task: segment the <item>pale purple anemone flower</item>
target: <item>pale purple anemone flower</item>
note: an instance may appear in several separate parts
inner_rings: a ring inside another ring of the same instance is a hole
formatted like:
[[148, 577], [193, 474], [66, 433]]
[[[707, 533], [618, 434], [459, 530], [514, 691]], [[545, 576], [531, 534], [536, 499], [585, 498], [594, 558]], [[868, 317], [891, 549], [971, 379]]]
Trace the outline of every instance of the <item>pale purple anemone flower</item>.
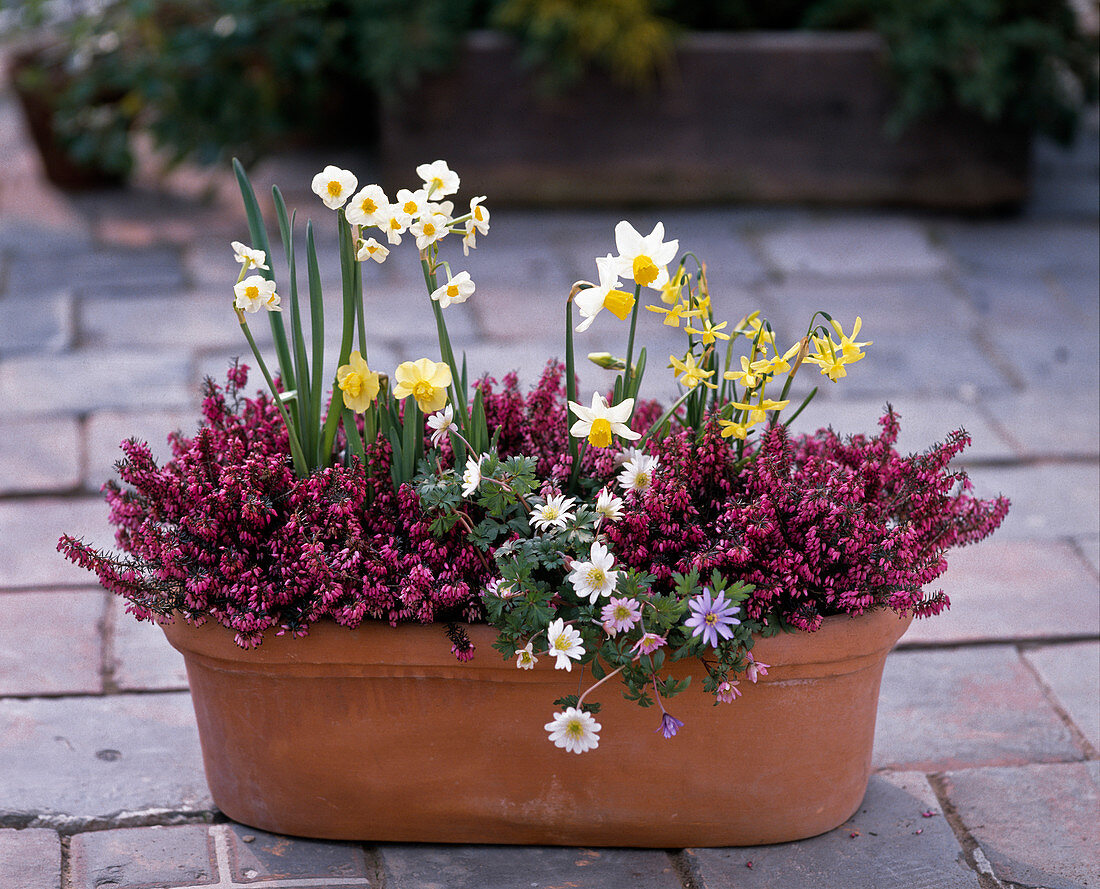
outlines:
[[661, 725], [654, 731], [660, 731], [666, 739], [671, 738], [676, 735], [678, 731], [685, 723], [665, 711], [662, 716]]
[[713, 647], [718, 646], [718, 636], [728, 640], [732, 635], [731, 626], [738, 625], [742, 622], [734, 616], [740, 610], [738, 606], [727, 601], [723, 592], [712, 599], [709, 588], [704, 587], [703, 593], [693, 598], [688, 604], [693, 614], [684, 622], [686, 627], [692, 628], [692, 637], [702, 635], [705, 643]]

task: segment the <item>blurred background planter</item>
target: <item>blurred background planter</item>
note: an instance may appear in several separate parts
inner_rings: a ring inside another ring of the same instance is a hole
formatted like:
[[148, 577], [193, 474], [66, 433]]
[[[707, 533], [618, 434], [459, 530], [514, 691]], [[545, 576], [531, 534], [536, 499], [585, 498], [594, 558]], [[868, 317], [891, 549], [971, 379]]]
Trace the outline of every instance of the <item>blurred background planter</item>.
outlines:
[[[738, 201], [900, 205], [971, 211], [1017, 207], [1027, 196], [1030, 137], [1027, 131], [988, 124], [972, 113], [946, 112], [912, 124], [896, 138], [887, 134], [887, 122], [895, 103], [882, 38], [870, 32], [711, 33], [690, 35], [679, 44], [672, 69], [653, 90], [635, 90], [592, 72], [567, 90], [548, 96], [532, 74], [517, 75], [517, 45], [502, 34], [484, 31], [470, 36], [452, 72], [425, 79], [417, 93], [385, 107], [381, 125], [381, 159], [386, 180], [402, 182], [413, 159], [435, 157], [446, 144], [449, 162], [495, 202], [585, 203]], [[485, 97], [474, 112], [469, 97]]]

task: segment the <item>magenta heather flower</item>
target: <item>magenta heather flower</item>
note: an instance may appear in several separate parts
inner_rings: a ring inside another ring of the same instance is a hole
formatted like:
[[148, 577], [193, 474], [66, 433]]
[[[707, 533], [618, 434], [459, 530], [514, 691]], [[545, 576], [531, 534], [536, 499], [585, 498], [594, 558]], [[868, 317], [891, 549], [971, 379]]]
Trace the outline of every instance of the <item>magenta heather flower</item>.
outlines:
[[693, 638], [702, 634], [704, 642], [712, 647], [717, 647], [719, 635], [724, 639], [731, 639], [733, 632], [729, 628], [742, 622], [733, 615], [739, 612], [739, 607], [727, 601], [724, 594], [720, 592], [717, 597], [712, 598], [710, 589], [705, 587], [703, 593], [690, 600], [689, 605], [692, 614], [685, 622], [685, 627], [691, 628]]
[[666, 739], [674, 737], [684, 724], [684, 722], [663, 711], [661, 722], [656, 731], [662, 732]]
[[612, 597], [609, 603], [602, 608], [601, 617], [605, 630], [611, 635], [628, 630], [641, 619], [641, 607], [638, 601], [632, 598], [625, 597], [621, 598]]

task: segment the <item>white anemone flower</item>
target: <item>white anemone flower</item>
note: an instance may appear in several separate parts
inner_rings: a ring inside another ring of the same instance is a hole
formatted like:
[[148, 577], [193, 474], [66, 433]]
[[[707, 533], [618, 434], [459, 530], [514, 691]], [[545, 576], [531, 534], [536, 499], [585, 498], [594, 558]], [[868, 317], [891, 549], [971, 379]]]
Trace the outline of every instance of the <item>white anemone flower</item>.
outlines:
[[576, 498], [559, 495], [552, 495], [547, 498], [545, 503], [533, 508], [530, 518], [530, 524], [539, 530], [544, 531], [553, 528], [564, 530], [567, 526], [568, 522], [574, 518], [574, 514], [570, 511], [576, 502]]
[[606, 448], [612, 445], [612, 434], [616, 434], [625, 439], [636, 440], [641, 437], [640, 433], [633, 431], [627, 424], [633, 410], [634, 398], [629, 398], [612, 407], [598, 392], [594, 392], [590, 408], [574, 402], [568, 402], [569, 408], [578, 419], [569, 430], [574, 437], [588, 436], [589, 443], [596, 447]]
[[584, 289], [578, 293], [573, 300], [584, 320], [576, 328], [576, 332], [583, 332], [589, 327], [602, 309], [606, 308], [622, 320], [627, 319], [634, 304], [634, 296], [618, 289], [620, 282], [615, 266], [616, 262], [612, 254], [596, 259], [599, 281], [598, 286]]
[[642, 493], [650, 488], [653, 482], [653, 476], [659, 465], [659, 458], [647, 455], [642, 455], [634, 459], [627, 461], [618, 477], [618, 484], [627, 492]]
[[615, 522], [622, 518], [623, 500], [607, 488], [603, 488], [599, 493], [595, 507], [595, 511], [598, 517], [596, 522], [597, 526], [604, 520]]
[[463, 271], [452, 277], [448, 270], [448, 282], [435, 290], [430, 294], [431, 298], [439, 303], [441, 308], [445, 308], [454, 303], [460, 304], [466, 301], [475, 291], [475, 284], [471, 279], [468, 272]]
[[312, 191], [318, 195], [329, 209], [336, 210], [343, 206], [355, 191], [359, 180], [349, 171], [341, 169], [332, 165], [327, 165], [320, 173], [316, 174], [312, 181]]
[[276, 286], [275, 282], [258, 275], [252, 275], [234, 285], [234, 291], [235, 297], [234, 304], [237, 308], [249, 313], [256, 313], [261, 307], [265, 307], [270, 311], [281, 311], [280, 298], [275, 292]]
[[449, 404], [442, 410], [430, 415], [427, 419], [427, 424], [432, 430], [430, 440], [433, 447], [438, 447], [447, 434], [457, 428], [454, 422], [453, 406]]
[[557, 747], [579, 754], [598, 747], [599, 733], [602, 727], [590, 713], [574, 707], [568, 707], [563, 711], [554, 714], [551, 722], [545, 724], [544, 728], [549, 734], [549, 738]]
[[566, 626], [563, 619], [558, 619], [551, 622], [547, 630], [548, 648], [548, 654], [556, 658], [555, 669], [563, 669], [571, 673], [572, 661], [580, 658], [584, 653], [584, 649], [579, 631], [570, 626]]
[[669, 280], [667, 266], [675, 257], [679, 247], [677, 239], [664, 243], [664, 223], [658, 222], [650, 234], [644, 237], [626, 220], [617, 223], [615, 230], [616, 246], [620, 254], [615, 258], [616, 273], [625, 278], [629, 277], [639, 285], [661, 290]]
[[572, 584], [577, 595], [581, 599], [588, 597], [591, 604], [595, 603], [600, 596], [609, 596], [614, 591], [619, 571], [612, 569], [615, 563], [613, 554], [599, 542], [594, 542], [591, 547], [589, 561], [574, 561], [568, 579]]
[[384, 213], [389, 206], [389, 201], [382, 188], [375, 184], [362, 188], [350, 201], [345, 210], [345, 215], [348, 222], [353, 225], [368, 226], [378, 225], [382, 221]]
[[422, 164], [416, 167], [416, 173], [425, 182], [425, 190], [434, 198], [456, 193], [460, 186], [460, 179], [457, 173], [449, 169], [445, 160], [437, 160], [429, 164]]
[[264, 270], [269, 270], [269, 266], [266, 263], [267, 259], [265, 251], [254, 249], [238, 241], [231, 241], [231, 247], [234, 252], [234, 257], [235, 261], [243, 265], [246, 270], [253, 268]]
[[532, 670], [539, 659], [534, 655], [532, 642], [528, 642], [524, 648], [515, 650], [517, 661], [516, 665], [518, 669]]
[[371, 259], [380, 264], [384, 262], [390, 251], [387, 247], [378, 242], [375, 238], [370, 238], [359, 242], [356, 259], [361, 262]]
[[482, 482], [481, 463], [482, 456], [477, 457], [471, 456], [467, 458], [466, 467], [462, 477], [463, 486], [462, 493], [462, 497], [469, 497], [474, 493]]

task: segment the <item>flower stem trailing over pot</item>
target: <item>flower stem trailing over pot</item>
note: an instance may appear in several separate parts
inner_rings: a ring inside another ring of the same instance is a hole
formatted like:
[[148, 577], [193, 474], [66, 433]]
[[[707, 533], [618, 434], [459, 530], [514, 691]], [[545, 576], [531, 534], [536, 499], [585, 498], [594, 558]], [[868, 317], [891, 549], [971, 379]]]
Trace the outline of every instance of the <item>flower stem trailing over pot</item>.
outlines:
[[[241, 270], [227, 297], [268, 390], [247, 398], [248, 367], [234, 365], [224, 388], [207, 381], [203, 426], [194, 437], [172, 436], [173, 459], [159, 467], [145, 444], [128, 440], [118, 482], [106, 486], [121, 557], [63, 536], [59, 549], [128, 599], [135, 616], [214, 620], [232, 630], [241, 647], [259, 646], [267, 632], [305, 635], [318, 620], [442, 623], [458, 660], [474, 656], [462, 622], [487, 621], [500, 632], [494, 647], [521, 670], [554, 668], [577, 676], [545, 728], [554, 744], [577, 754], [599, 745], [597, 690], [614, 679], [627, 699], [656, 709], [655, 731], [670, 739], [685, 728], [673, 701], [694, 680], [667, 668], [685, 659], [715, 703], [732, 703], [770, 668], [753, 657], [754, 640], [784, 631], [815, 631], [826, 616], [889, 608], [901, 615], [931, 616], [949, 605], [945, 594], [924, 589], [946, 569], [945, 551], [987, 537], [1007, 515], [1008, 500], [980, 501], [951, 461], [969, 442], [961, 430], [921, 455], [897, 453], [898, 417], [888, 406], [879, 435], [841, 438], [831, 430], [793, 436], [788, 427], [818, 391], [795, 394], [796, 376], [814, 369], [833, 385], [867, 356], [858, 316], [849, 327], [821, 310], [788, 342], [755, 310], [730, 323], [713, 300], [705, 263], [656, 226], [645, 236], [624, 220], [613, 230], [614, 250], [595, 260], [597, 281], [578, 281], [563, 297], [565, 363], [550, 362], [531, 393], [521, 394], [516, 376], [473, 379], [448, 333], [447, 317], [480, 296], [470, 272], [443, 258], [445, 246], [461, 242], [464, 262], [489, 230], [490, 215], [480, 195], [455, 212], [459, 175], [441, 160], [417, 167], [420, 185], [389, 196], [377, 184], [361, 187], [353, 173], [329, 165], [313, 179], [313, 192], [337, 218], [341, 285], [340, 348], [325, 370], [325, 295], [312, 222], [305, 223], [306, 289], [298, 291], [296, 221], [276, 188], [273, 201], [288, 267], [285, 287], [276, 282], [264, 220], [244, 170], [236, 167], [248, 217], [250, 243], [230, 244]], [[391, 309], [369, 283], [369, 271], [413, 242], [435, 323], [438, 354], [383, 367], [374, 357], [372, 313]], [[612, 383], [583, 400], [578, 394], [574, 339], [596, 324], [622, 327], [624, 355], [593, 354], [594, 364], [616, 372]], [[681, 392], [666, 409], [644, 397], [647, 328], [679, 329], [685, 339], [666, 364]], [[248, 321], [263, 310], [271, 323], [275, 355], [268, 363]]]

